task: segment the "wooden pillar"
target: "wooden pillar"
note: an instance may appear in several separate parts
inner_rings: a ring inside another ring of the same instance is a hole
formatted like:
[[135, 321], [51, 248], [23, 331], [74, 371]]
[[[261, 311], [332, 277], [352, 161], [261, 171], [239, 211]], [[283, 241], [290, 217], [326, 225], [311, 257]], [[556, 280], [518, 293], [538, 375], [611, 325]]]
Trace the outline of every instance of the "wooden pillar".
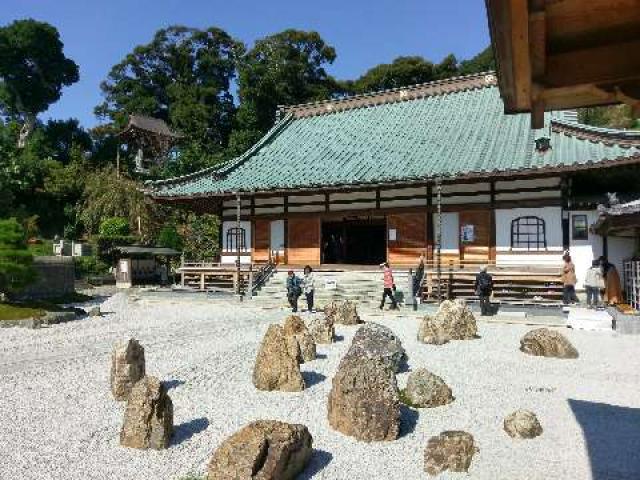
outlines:
[[381, 190], [378, 186], [375, 191], [376, 198], [375, 203], [376, 201], [376, 210], [379, 210], [381, 207]]
[[236, 271], [234, 279], [234, 290], [236, 295], [240, 295], [240, 281], [241, 259], [240, 242], [241, 234], [240, 236], [241, 220], [241, 199], [240, 195], [236, 195]]
[[288, 209], [288, 197], [286, 194], [284, 197], [284, 216], [285, 214], [284, 223], [284, 263], [287, 264], [288, 262], [289, 235]]
[[496, 202], [496, 194], [495, 181], [492, 180], [490, 183], [490, 204], [489, 237], [489, 248], [488, 257], [489, 263], [496, 261], [496, 227], [497, 229], [496, 222], [495, 208]]
[[427, 209], [426, 230], [427, 252], [427, 261], [433, 261], [434, 257], [434, 234], [433, 211], [433, 191], [432, 186], [430, 183], [426, 188], [426, 193], [427, 197], [426, 202]]
[[570, 210], [569, 212], [570, 204], [570, 178], [566, 176], [561, 179], [561, 193], [562, 215], [562, 229], [563, 249], [567, 251], [570, 247]]

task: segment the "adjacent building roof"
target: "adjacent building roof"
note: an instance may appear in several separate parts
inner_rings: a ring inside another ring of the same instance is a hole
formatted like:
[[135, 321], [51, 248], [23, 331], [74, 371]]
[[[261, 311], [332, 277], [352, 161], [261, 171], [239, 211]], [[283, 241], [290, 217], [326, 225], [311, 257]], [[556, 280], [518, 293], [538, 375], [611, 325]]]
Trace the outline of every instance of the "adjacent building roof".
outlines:
[[[532, 174], [640, 162], [640, 134], [581, 126], [546, 114], [546, 129], [537, 132], [530, 129], [528, 115], [506, 115], [494, 75], [489, 73], [336, 100], [295, 106], [285, 109], [283, 119], [244, 155], [220, 166], [182, 177], [147, 184], [150, 194], [158, 200], [230, 195], [239, 192], [259, 192], [338, 188], [367, 185], [424, 183], [437, 177], [450, 178]], [[550, 137], [551, 149], [542, 152], [535, 149], [535, 139], [542, 136]]]
[[175, 139], [181, 138], [183, 136], [171, 130], [164, 120], [138, 114], [130, 114], [127, 126], [120, 135], [126, 135], [135, 130], [140, 130], [164, 137]]

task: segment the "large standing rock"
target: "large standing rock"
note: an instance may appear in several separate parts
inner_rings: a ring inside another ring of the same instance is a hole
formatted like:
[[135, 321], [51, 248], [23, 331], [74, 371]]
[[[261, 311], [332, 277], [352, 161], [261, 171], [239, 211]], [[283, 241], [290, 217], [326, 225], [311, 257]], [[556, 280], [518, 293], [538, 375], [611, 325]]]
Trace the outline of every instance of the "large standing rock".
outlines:
[[209, 463], [207, 480], [293, 480], [305, 467], [312, 453], [312, 438], [306, 426], [297, 424], [290, 424], [277, 421], [261, 420], [247, 425], [224, 441], [214, 453]]
[[409, 376], [406, 389], [404, 391], [404, 395], [411, 405], [420, 408], [428, 408], [440, 406], [450, 403], [454, 400], [450, 387], [438, 376], [430, 372], [426, 368], [421, 368], [412, 372]]
[[447, 299], [440, 304], [439, 309], [435, 315], [431, 316], [429, 315], [425, 316], [418, 330], [418, 340], [424, 343], [439, 345], [449, 342], [451, 340], [459, 340], [472, 339], [477, 336], [477, 327], [475, 317], [464, 301], [460, 300], [451, 301]]
[[400, 430], [400, 408], [399, 393], [394, 372], [388, 365], [378, 358], [369, 359], [352, 357], [343, 360], [332, 382], [332, 387], [328, 400], [328, 417], [330, 425], [336, 430], [348, 435], [367, 442], [376, 441], [393, 440], [398, 437]]
[[334, 342], [335, 338], [335, 329], [333, 324], [333, 320], [329, 317], [317, 317], [312, 320], [309, 326], [309, 332], [316, 344], [330, 344]]
[[395, 335], [392, 330], [382, 325], [374, 323], [367, 323], [358, 329], [353, 338], [351, 346], [343, 360], [352, 357], [378, 358], [391, 367], [394, 372], [398, 372], [402, 364], [407, 358], [406, 353], [400, 341]]
[[120, 444], [127, 447], [142, 449], [163, 449], [168, 448], [173, 430], [173, 405], [164, 385], [155, 377], [146, 376], [135, 384], [130, 393], [124, 416], [124, 421], [120, 436]]
[[518, 410], [508, 415], [504, 420], [504, 430], [513, 438], [529, 439], [534, 438], [542, 434], [543, 430], [536, 415], [532, 412], [527, 410]]
[[126, 341], [117, 343], [112, 353], [112, 361], [110, 375], [110, 383], [112, 393], [116, 400], [126, 400], [133, 385], [145, 376], [145, 362], [144, 349], [136, 339], [130, 339]]
[[536, 356], [553, 357], [565, 359], [573, 359], [579, 356], [578, 352], [565, 336], [558, 332], [547, 328], [540, 328], [531, 331], [524, 335], [520, 342], [521, 344], [520, 350], [525, 353]]
[[356, 304], [347, 300], [346, 301], [338, 302], [335, 301], [325, 307], [324, 311], [326, 316], [335, 324], [352, 325], [363, 323], [357, 312]]
[[270, 325], [262, 341], [257, 357], [253, 374], [253, 382], [255, 387], [261, 390], [297, 391], [302, 391], [305, 386], [303, 378], [300, 371], [298, 358], [292, 355], [282, 327], [278, 325]]
[[311, 361], [316, 359], [316, 346], [313, 338], [310, 334], [305, 324], [301, 318], [292, 314], [285, 321], [283, 331], [287, 339], [290, 350], [293, 356], [298, 356], [300, 363]]
[[424, 470], [430, 475], [435, 476], [446, 470], [454, 472], [467, 472], [471, 464], [473, 456], [478, 450], [474, 443], [474, 439], [471, 434], [461, 431], [445, 431], [439, 435], [429, 439], [425, 452], [425, 459]]

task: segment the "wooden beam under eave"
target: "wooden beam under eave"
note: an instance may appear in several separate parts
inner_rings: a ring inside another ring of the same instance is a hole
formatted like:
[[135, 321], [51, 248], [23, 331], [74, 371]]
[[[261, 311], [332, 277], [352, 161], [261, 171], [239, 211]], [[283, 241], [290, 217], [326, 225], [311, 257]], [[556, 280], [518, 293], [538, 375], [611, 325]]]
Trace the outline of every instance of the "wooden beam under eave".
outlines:
[[546, 39], [547, 35], [546, 24], [546, 15], [544, 10], [540, 10], [531, 13], [529, 17], [529, 49], [531, 68], [531, 72], [533, 81], [540, 81], [544, 77], [546, 70]]
[[585, 84], [603, 84], [626, 81], [640, 77], [640, 39], [620, 44], [616, 44], [551, 55], [547, 56], [546, 69], [544, 79], [546, 87], [561, 87]]
[[530, 108], [531, 104], [531, 67], [529, 43], [529, 19], [528, 0], [511, 0], [511, 36], [513, 63], [513, 76], [515, 87], [515, 106], [517, 110], [525, 110]]

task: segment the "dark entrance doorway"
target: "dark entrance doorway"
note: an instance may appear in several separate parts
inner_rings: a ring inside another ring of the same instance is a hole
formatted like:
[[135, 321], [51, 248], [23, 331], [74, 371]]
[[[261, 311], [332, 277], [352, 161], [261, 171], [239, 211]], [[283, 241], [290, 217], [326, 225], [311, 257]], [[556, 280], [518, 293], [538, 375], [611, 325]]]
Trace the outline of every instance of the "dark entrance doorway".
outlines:
[[349, 264], [376, 265], [386, 261], [386, 222], [384, 218], [345, 219], [338, 221], [327, 221], [322, 223], [322, 264]]

